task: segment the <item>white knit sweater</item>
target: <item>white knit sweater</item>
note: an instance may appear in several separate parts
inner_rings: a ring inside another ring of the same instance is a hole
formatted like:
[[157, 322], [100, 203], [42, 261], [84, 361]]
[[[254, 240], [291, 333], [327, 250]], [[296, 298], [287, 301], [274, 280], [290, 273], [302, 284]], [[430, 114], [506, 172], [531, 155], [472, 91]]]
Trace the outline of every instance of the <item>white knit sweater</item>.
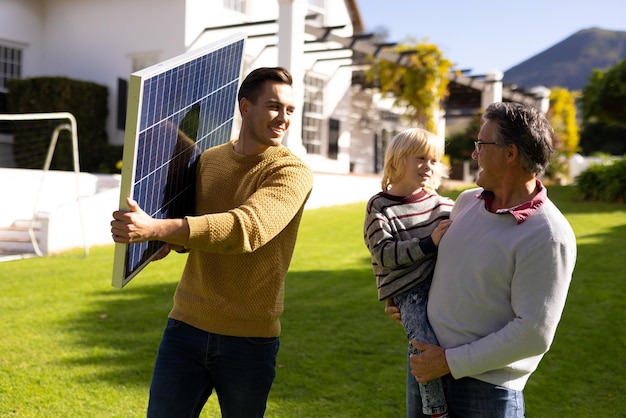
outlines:
[[429, 297], [428, 314], [430, 322], [440, 344], [446, 348], [446, 358], [454, 378], [472, 377], [483, 381], [517, 390], [523, 389], [529, 377], [551, 345], [563, 310], [576, 259], [576, 239], [568, 222], [548, 197], [543, 187], [535, 201], [543, 202], [528, 218], [519, 224], [511, 214], [495, 214], [486, 210], [484, 200], [476, 197], [483, 189], [467, 190], [459, 196], [451, 214], [452, 224], [440, 242], [438, 258]]

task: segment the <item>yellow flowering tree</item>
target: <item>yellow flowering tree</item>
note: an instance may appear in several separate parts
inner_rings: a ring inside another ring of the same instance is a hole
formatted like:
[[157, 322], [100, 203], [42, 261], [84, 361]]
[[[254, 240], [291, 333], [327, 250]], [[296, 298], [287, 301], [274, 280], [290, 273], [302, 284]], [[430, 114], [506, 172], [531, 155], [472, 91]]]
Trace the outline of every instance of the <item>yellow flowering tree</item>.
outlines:
[[394, 47], [393, 52], [406, 58], [403, 63], [379, 59], [374, 61], [368, 76], [368, 81], [376, 83], [382, 93], [392, 93], [396, 99], [396, 104], [406, 107], [408, 116], [411, 122], [415, 122], [429, 130], [436, 133], [436, 117], [442, 101], [448, 94], [449, 72], [453, 63], [447, 59], [436, 45], [422, 42], [414, 45], [405, 44]]
[[569, 157], [578, 151], [580, 138], [576, 116], [576, 100], [580, 95], [577, 91], [572, 92], [565, 88], [559, 87], [552, 87], [550, 95], [550, 107], [547, 115], [555, 132], [556, 147], [556, 151], [564, 153]]
[[546, 172], [546, 176], [556, 181], [568, 181], [568, 161], [571, 156], [579, 150], [579, 144], [580, 138], [576, 115], [576, 101], [580, 94], [579, 92], [573, 91], [560, 87], [552, 87], [550, 95], [550, 105], [547, 116], [554, 130], [554, 145], [555, 153]]

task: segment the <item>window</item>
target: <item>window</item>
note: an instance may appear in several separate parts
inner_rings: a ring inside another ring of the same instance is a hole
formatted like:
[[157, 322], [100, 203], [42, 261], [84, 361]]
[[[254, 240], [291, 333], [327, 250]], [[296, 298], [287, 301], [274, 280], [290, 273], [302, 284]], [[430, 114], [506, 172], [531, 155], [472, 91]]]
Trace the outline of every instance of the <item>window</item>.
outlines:
[[329, 119], [329, 129], [328, 152], [328, 158], [331, 159], [337, 160], [339, 151], [340, 120], [335, 119]]
[[323, 115], [323, 89], [325, 83], [323, 79], [310, 75], [305, 75], [304, 80], [304, 99], [303, 110], [302, 133], [302, 142], [308, 154], [321, 154]]
[[21, 78], [22, 68], [22, 49], [0, 44], [0, 92], [7, 93], [6, 84], [7, 79], [17, 79]]
[[397, 125], [400, 121], [400, 117], [398, 114], [388, 111], [384, 110], [380, 112], [380, 120], [385, 121], [391, 122]]
[[246, 0], [224, 0], [224, 7], [227, 9], [235, 11], [244, 14], [246, 13]]
[[387, 129], [383, 129], [380, 133], [376, 132], [374, 138], [374, 173], [381, 173], [383, 170], [385, 153], [387, 149], [389, 141], [394, 137], [396, 133], [392, 132], [391, 134]]
[[[17, 47], [0, 44], [0, 113], [7, 113], [7, 95], [8, 91], [6, 85], [6, 81], [10, 79], [17, 79], [21, 78], [22, 70], [22, 49]], [[0, 142], [5, 142], [6, 139], [3, 134], [9, 134], [11, 131], [10, 126], [10, 122], [6, 121], [2, 121], [0, 124]]]
[[117, 89], [118, 100], [117, 103], [117, 113], [116, 124], [118, 130], [125, 130], [127, 111], [128, 89], [128, 82], [126, 79], [118, 78]]
[[[129, 83], [127, 79], [118, 78], [117, 83], [117, 101], [116, 124], [116, 128], [119, 130], [124, 130], [126, 121], [127, 111], [128, 89]], [[131, 73], [147, 68], [158, 63], [160, 54], [157, 52], [148, 52], [146, 53], [133, 54], [129, 56], [131, 68]]]

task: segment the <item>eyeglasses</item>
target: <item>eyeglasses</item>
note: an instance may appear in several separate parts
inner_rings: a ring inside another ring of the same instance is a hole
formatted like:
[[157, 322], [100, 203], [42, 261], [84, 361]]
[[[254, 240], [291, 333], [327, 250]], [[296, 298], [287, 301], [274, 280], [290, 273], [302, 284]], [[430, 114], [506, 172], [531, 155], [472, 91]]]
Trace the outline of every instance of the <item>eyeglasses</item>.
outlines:
[[498, 145], [498, 143], [496, 142], [490, 142], [478, 141], [474, 141], [475, 147], [475, 149], [477, 153], [481, 151], [483, 145]]

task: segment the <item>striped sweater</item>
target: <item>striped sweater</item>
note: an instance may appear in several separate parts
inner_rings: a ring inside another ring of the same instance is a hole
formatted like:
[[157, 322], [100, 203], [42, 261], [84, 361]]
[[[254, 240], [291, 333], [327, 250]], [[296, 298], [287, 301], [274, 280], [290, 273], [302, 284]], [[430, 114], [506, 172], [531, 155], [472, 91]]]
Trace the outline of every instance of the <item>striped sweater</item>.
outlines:
[[435, 193], [422, 192], [405, 197], [395, 196], [380, 191], [368, 201], [364, 226], [364, 241], [371, 255], [373, 270], [376, 278], [379, 300], [384, 300], [397, 295], [432, 277], [436, 260], [436, 248], [430, 236], [432, 232], [441, 220], [448, 218], [454, 202]]

